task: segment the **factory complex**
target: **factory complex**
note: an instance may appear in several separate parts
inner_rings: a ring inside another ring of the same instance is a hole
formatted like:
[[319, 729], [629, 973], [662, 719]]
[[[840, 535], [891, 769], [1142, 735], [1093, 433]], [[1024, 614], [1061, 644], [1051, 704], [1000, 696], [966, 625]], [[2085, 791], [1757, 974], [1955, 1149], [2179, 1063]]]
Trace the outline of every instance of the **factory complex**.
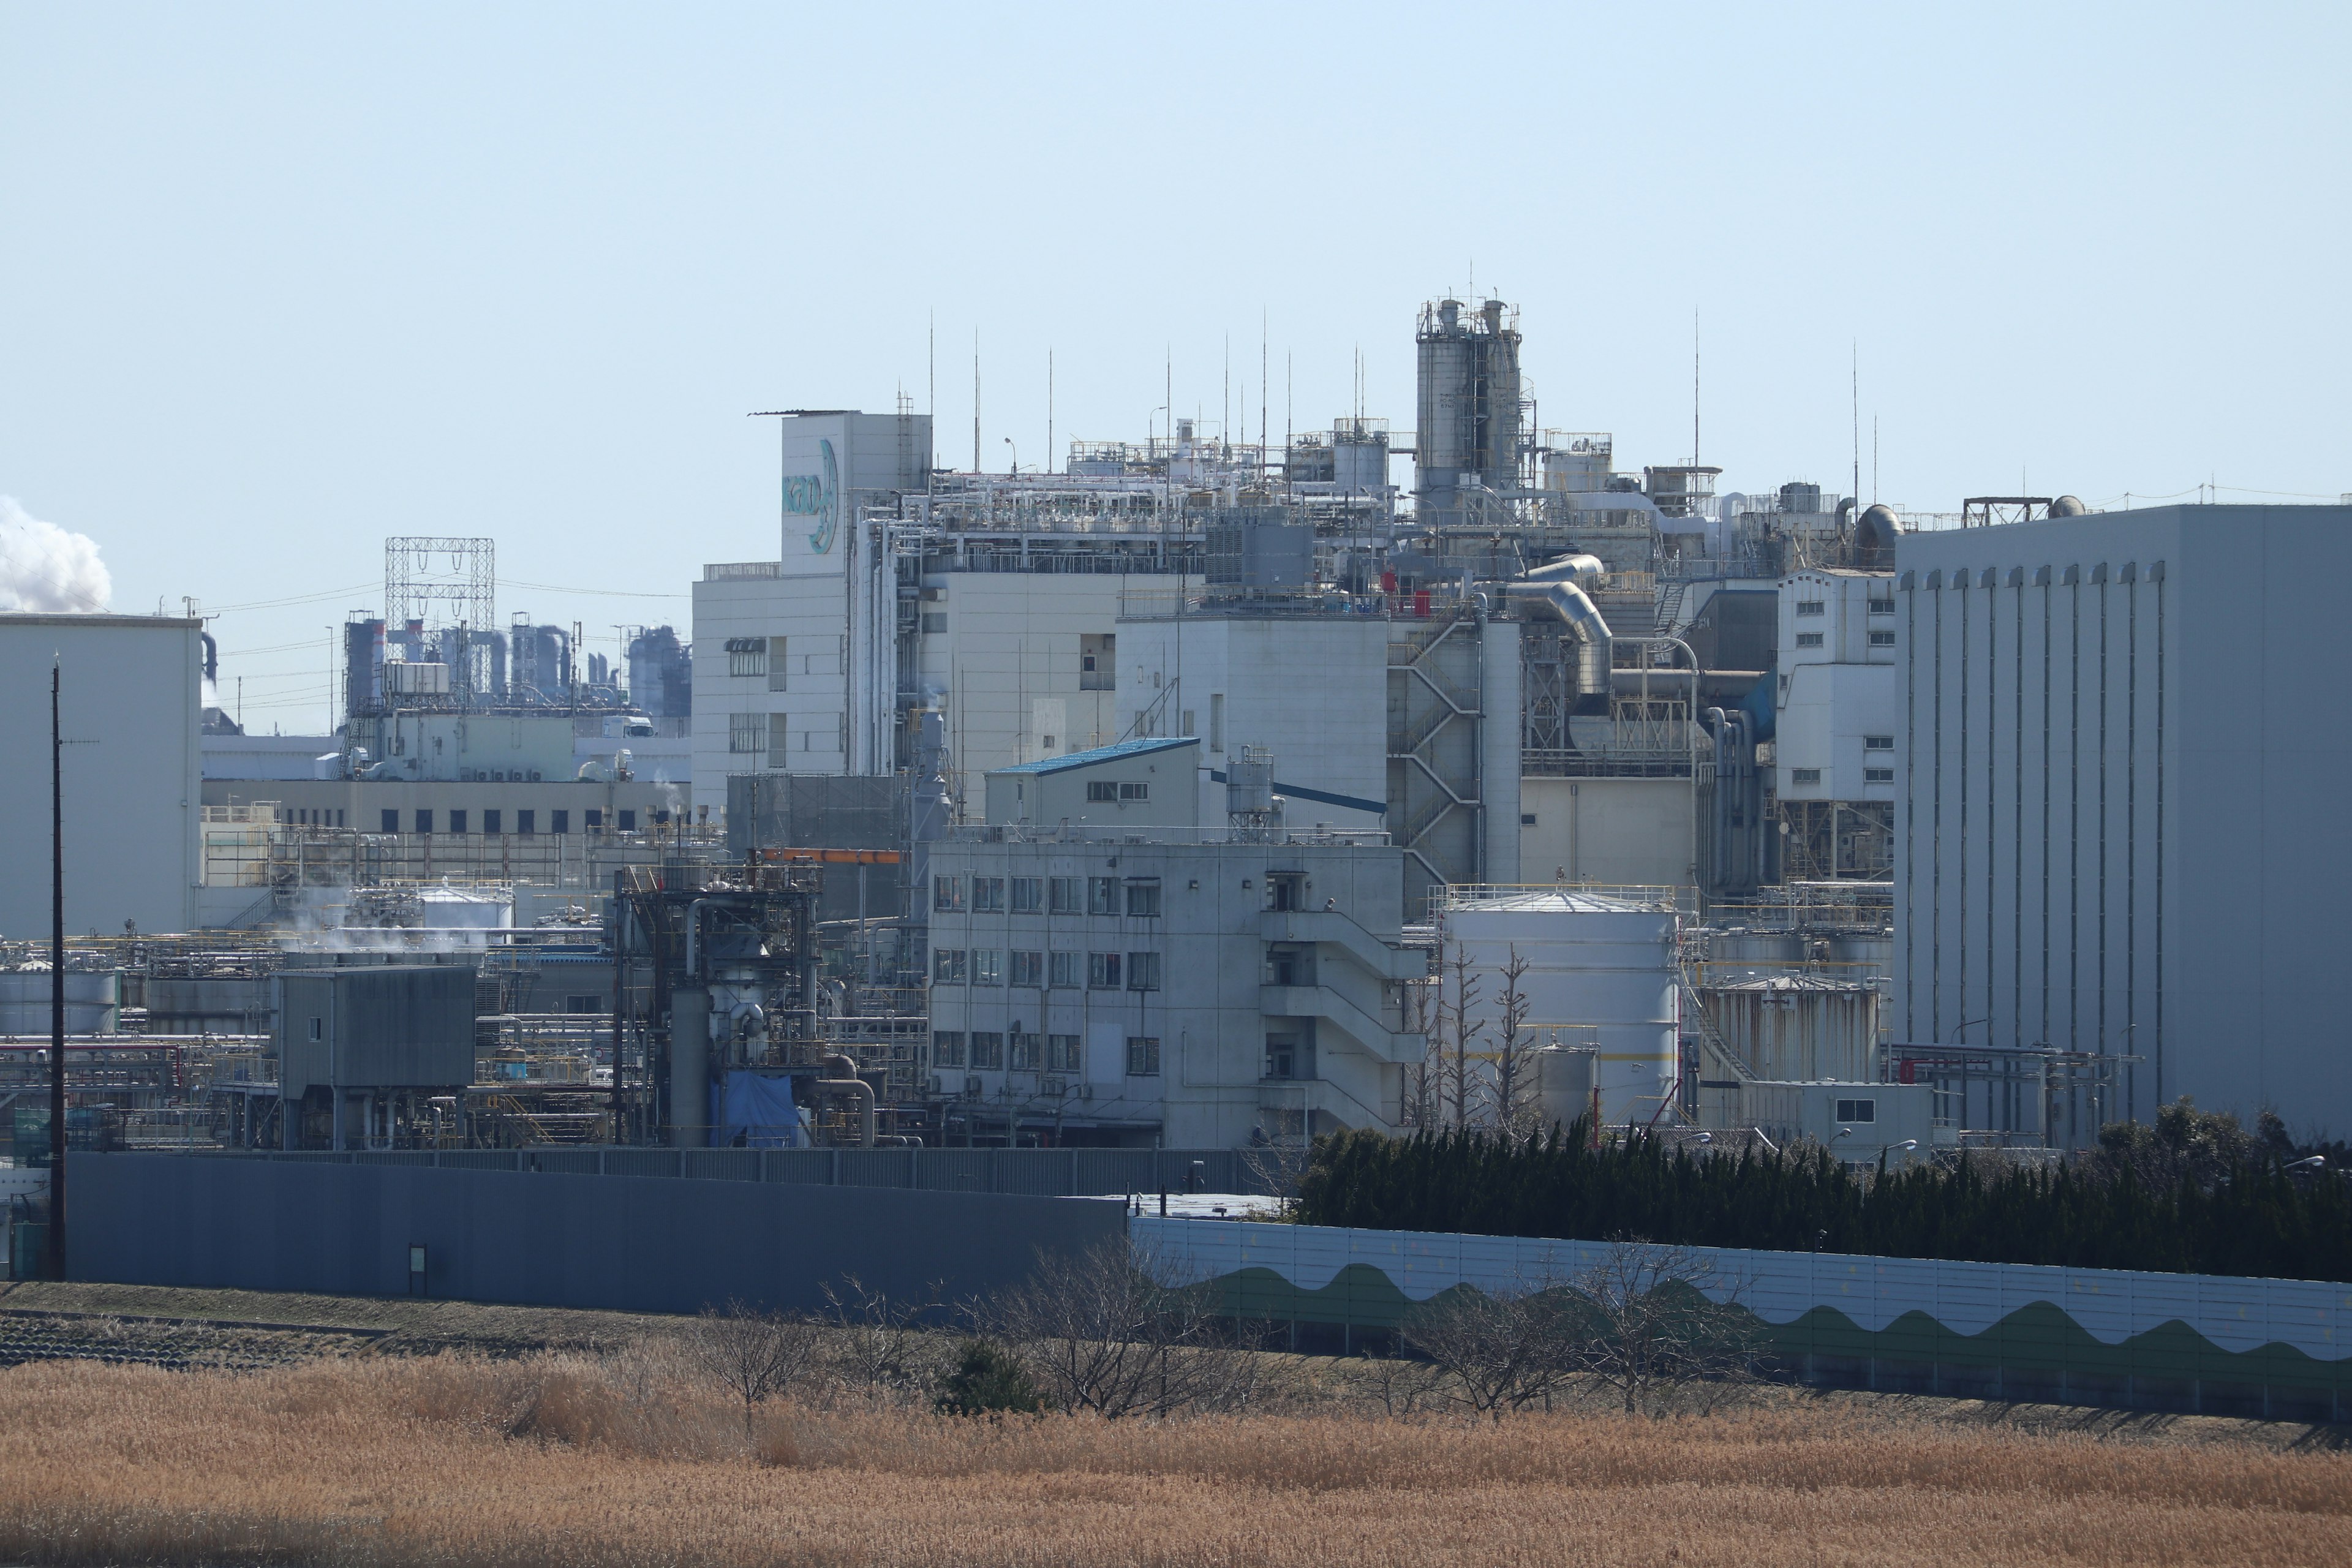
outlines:
[[[583, 653], [579, 631], [501, 610], [492, 541], [387, 539], [383, 606], [343, 626], [332, 732], [250, 736], [208, 700], [222, 658], [200, 616], [1, 614], [0, 1153], [44, 1163], [58, 1115], [74, 1149], [303, 1151], [1228, 1151], [1278, 1161], [1325, 1132], [1595, 1123], [1906, 1165], [1976, 1150], [2071, 1151], [2178, 1100], [2340, 1136], [2352, 1127], [2352, 1061], [2326, 992], [2324, 868], [2352, 853], [2329, 796], [2347, 747], [2319, 699], [2352, 646], [2329, 597], [2352, 573], [2352, 506], [2199, 506], [2098, 511], [2066, 495], [1967, 497], [1953, 513], [1915, 512], [1796, 479], [1732, 492], [1697, 455], [1621, 467], [1610, 435], [1541, 427], [1505, 301], [1441, 299], [1420, 312], [1412, 430], [1358, 412], [1271, 441], [1178, 416], [1140, 440], [1073, 440], [1040, 470], [946, 467], [927, 414], [778, 414], [780, 532], [765, 558], [702, 565], [688, 626], [631, 628], [625, 664]], [[65, 1103], [52, 1099], [52, 811], [64, 866]], [[52, 796], [51, 666], [62, 716]]]

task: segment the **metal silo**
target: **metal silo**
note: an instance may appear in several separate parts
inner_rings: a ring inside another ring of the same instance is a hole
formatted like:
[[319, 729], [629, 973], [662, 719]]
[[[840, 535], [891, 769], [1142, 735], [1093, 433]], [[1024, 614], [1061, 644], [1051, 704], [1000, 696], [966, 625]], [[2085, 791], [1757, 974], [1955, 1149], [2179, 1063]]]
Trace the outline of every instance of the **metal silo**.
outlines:
[[1470, 331], [1463, 322], [1461, 301], [1448, 299], [1423, 307], [1418, 338], [1415, 493], [1423, 509], [1449, 509], [1463, 469], [1474, 463], [1477, 363]]
[[[1523, 1031], [1574, 1030], [1570, 1042], [1594, 1045], [1602, 1121], [1622, 1127], [1629, 1119], [1646, 1125], [1672, 1095], [1677, 1072], [1680, 1015], [1676, 913], [1669, 902], [1650, 903], [1564, 889], [1499, 892], [1485, 895], [1468, 889], [1449, 899], [1441, 917], [1442, 996], [1451, 1018], [1465, 988], [1460, 964], [1467, 964], [1471, 996], [1465, 1021], [1476, 1031], [1465, 1047], [1473, 1058], [1496, 1052], [1501, 1042], [1506, 971], [1514, 952], [1526, 966], [1517, 987], [1528, 999]], [[1432, 1037], [1431, 1058], [1455, 1047], [1450, 1026]], [[1489, 1062], [1476, 1077], [1491, 1076]]]
[[1783, 975], [1700, 987], [1697, 995], [1716, 1030], [1761, 1079], [1801, 1081], [1827, 1079], [1849, 1082], [1874, 1080], [1881, 997], [1875, 985], [1863, 982]]

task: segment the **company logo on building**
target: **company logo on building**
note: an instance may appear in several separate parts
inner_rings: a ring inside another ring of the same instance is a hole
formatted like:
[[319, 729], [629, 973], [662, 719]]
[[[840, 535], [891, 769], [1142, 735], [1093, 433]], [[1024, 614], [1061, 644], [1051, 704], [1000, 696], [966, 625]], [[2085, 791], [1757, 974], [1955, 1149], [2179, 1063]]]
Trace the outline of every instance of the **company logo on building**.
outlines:
[[822, 439], [820, 445], [822, 474], [783, 477], [782, 509], [785, 514], [816, 517], [819, 525], [807, 535], [810, 547], [817, 554], [829, 552], [837, 532], [840, 518], [837, 466], [834, 447], [829, 439]]

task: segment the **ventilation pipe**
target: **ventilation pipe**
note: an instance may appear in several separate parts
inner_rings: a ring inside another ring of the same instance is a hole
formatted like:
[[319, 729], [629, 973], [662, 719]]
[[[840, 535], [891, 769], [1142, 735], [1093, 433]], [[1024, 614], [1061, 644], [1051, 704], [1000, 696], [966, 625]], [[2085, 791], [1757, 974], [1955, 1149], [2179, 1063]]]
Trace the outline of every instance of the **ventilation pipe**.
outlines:
[[1542, 605], [1567, 625], [1578, 643], [1577, 688], [1580, 698], [1598, 698], [1605, 702], [1611, 689], [1611, 634], [1604, 617], [1576, 582], [1533, 577], [1505, 584], [1505, 593], [1512, 599]]
[[850, 1096], [858, 1104], [862, 1146], [871, 1148], [877, 1144], [877, 1118], [875, 1096], [872, 1087], [856, 1076], [856, 1063], [845, 1054], [835, 1052], [826, 1054], [820, 1058], [820, 1068], [839, 1076], [815, 1080], [814, 1087], [818, 1092]]

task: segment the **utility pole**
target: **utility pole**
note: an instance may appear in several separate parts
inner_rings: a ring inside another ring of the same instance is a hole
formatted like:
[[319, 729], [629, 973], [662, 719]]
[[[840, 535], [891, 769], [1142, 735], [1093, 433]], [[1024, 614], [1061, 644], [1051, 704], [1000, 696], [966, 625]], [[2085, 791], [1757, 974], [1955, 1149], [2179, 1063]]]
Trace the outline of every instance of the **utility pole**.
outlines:
[[64, 925], [60, 700], [61, 663], [52, 665], [52, 909], [50, 1088], [50, 1209], [47, 1247], [48, 1278], [61, 1281], [66, 1276], [66, 1194], [67, 1134], [65, 1023], [66, 973]]

